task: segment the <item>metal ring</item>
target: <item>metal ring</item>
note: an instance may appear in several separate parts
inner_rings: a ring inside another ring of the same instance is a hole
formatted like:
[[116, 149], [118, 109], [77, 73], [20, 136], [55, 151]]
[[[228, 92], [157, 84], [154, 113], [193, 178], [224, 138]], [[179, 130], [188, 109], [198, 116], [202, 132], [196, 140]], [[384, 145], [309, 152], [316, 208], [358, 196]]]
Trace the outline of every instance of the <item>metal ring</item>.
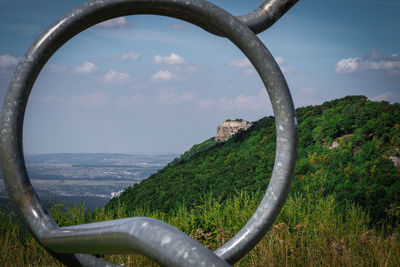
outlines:
[[[1, 138], [0, 143], [1, 161], [5, 184], [9, 195], [24, 223], [41, 245], [60, 261], [68, 265], [95, 266], [112, 266], [88, 254], [63, 254], [67, 253], [91, 253], [91, 254], [134, 251], [144, 254], [162, 265], [171, 266], [227, 266], [226, 262], [233, 263], [240, 259], [262, 238], [277, 216], [287, 196], [294, 173], [296, 158], [297, 136], [297, 123], [292, 99], [284, 77], [274, 59], [265, 46], [246, 25], [233, 16], [211, 3], [201, 0], [94, 0], [86, 3], [68, 13], [43, 32], [21, 60], [11, 81], [3, 103], [1, 117]], [[269, 94], [275, 117], [277, 140], [275, 162], [271, 179], [266, 193], [260, 205], [247, 224], [228, 242], [213, 253], [180, 231], [162, 222], [148, 218], [133, 218], [60, 228], [43, 207], [29, 180], [24, 160], [22, 140], [23, 122], [26, 105], [34, 82], [47, 61], [63, 44], [83, 30], [97, 23], [116, 17], [135, 14], [151, 14], [168, 16], [184, 20], [204, 28], [211, 28], [227, 37], [246, 55], [261, 77]]]

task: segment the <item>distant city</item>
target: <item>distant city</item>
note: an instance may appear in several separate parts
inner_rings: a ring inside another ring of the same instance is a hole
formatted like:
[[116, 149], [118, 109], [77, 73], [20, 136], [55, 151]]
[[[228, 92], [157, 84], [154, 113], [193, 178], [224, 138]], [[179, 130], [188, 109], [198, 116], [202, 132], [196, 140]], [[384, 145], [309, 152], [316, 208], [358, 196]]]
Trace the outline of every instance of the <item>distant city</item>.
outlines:
[[[102, 153], [75, 154], [71, 153], [24, 155], [29, 176], [31, 181], [43, 204], [46, 206], [61, 202], [67, 205], [79, 205], [84, 201], [87, 208], [91, 210], [101, 206], [108, 202], [111, 197], [115, 197], [122, 193], [124, 189], [147, 178], [154, 173], [166, 165], [179, 155], [174, 154], [156, 155], [145, 155]], [[8, 202], [8, 198], [3, 179], [0, 180], [0, 202], [3, 204]]]

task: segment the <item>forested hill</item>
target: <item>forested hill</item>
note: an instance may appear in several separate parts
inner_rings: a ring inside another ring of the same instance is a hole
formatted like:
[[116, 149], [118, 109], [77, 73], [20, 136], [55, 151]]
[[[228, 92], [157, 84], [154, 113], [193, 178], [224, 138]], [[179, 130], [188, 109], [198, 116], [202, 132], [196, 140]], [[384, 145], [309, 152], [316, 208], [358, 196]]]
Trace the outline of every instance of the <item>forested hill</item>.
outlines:
[[[400, 156], [400, 103], [390, 104], [386, 102], [373, 102], [362, 96], [349, 96], [344, 98], [326, 102], [321, 105], [304, 107], [296, 110], [299, 127], [299, 141], [297, 163], [294, 182], [290, 194], [302, 194], [305, 190], [319, 196], [334, 194], [339, 207], [345, 207], [348, 202], [356, 203], [370, 212], [373, 223], [383, 221], [398, 225], [400, 209], [400, 167], [396, 167], [394, 163]], [[230, 195], [240, 191], [254, 192], [266, 190], [274, 163], [275, 153], [275, 126], [273, 117], [265, 117], [253, 123], [252, 127], [245, 131], [240, 132], [225, 142], [217, 143], [210, 139], [201, 144], [197, 145], [161, 170], [144, 181], [129, 188], [119, 197], [111, 200], [105, 208], [111, 210], [123, 204], [127, 211], [142, 207], [147, 209], [167, 212], [183, 205], [191, 208], [202, 202], [205, 195], [211, 195], [223, 201]]]

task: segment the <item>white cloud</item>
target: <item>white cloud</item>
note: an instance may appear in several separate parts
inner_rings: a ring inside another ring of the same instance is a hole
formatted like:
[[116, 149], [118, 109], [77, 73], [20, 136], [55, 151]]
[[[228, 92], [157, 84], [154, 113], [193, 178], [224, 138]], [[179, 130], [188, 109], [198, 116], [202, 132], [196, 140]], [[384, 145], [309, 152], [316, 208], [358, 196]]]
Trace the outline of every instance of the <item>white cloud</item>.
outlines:
[[14, 69], [18, 63], [19, 61], [19, 59], [12, 56], [8, 54], [2, 54], [4, 55], [0, 55], [0, 74], [11, 74]]
[[155, 103], [164, 106], [173, 106], [187, 104], [203, 109], [230, 110], [253, 111], [270, 109], [271, 107], [267, 92], [266, 92], [265, 88], [255, 95], [246, 95], [240, 94], [234, 97], [207, 98], [203, 98], [199, 97], [196, 93], [192, 92], [177, 93], [176, 91], [172, 90], [166, 90], [157, 94], [154, 100]]
[[336, 68], [336, 72], [339, 73], [349, 73], [356, 72], [359, 68], [359, 66], [362, 62], [363, 61], [359, 58], [348, 58], [346, 59], [342, 59], [337, 63]]
[[285, 58], [278, 56], [274, 58], [275, 59], [281, 70], [283, 74], [293, 74], [295, 72], [295, 68], [291, 66], [287, 65]]
[[176, 66], [172, 68], [173, 71], [177, 73], [183, 74], [187, 74], [194, 73], [204, 70], [205, 69], [201, 67], [196, 65], [186, 65], [182, 66]]
[[142, 106], [145, 104], [145, 100], [146, 101], [144, 96], [140, 94], [135, 94], [133, 95], [120, 97], [120, 98], [115, 101], [117, 102], [115, 102], [117, 106], [125, 108], [133, 107]]
[[109, 98], [106, 94], [102, 93], [95, 93], [93, 94], [88, 94], [72, 97], [71, 100], [72, 103], [80, 105], [86, 107], [90, 107], [101, 106], [107, 102]]
[[113, 58], [113, 60], [118, 61], [125, 61], [130, 60], [135, 61], [139, 59], [140, 57], [139, 53], [136, 53], [132, 51], [130, 51], [128, 52], [123, 54], [119, 56]]
[[197, 95], [194, 93], [190, 92], [186, 92], [182, 94], [177, 94], [176, 92], [169, 90], [171, 91], [162, 92], [157, 95], [155, 99], [155, 103], [165, 106], [174, 106], [179, 104], [192, 103], [197, 100]]
[[48, 68], [49, 68], [50, 71], [58, 73], [64, 73], [69, 71], [69, 68], [68, 67], [64, 65], [50, 64]]
[[13, 67], [17, 65], [19, 61], [19, 59], [12, 56], [8, 54], [2, 54], [4, 55], [0, 55], [0, 68], [6, 68]]
[[151, 80], [154, 81], [166, 81], [177, 80], [181, 80], [188, 76], [189, 75], [203, 70], [203, 68], [199, 66], [193, 65], [185, 65], [183, 66], [175, 66], [171, 68], [168, 69], [170, 70], [160, 70], [154, 74], [152, 75]]
[[49, 95], [45, 96], [39, 99], [41, 101], [45, 103], [52, 102], [65, 102], [65, 99], [57, 96], [52, 95]]
[[165, 56], [165, 57], [158, 55], [155, 56], [153, 60], [155, 64], [176, 65], [180, 65], [185, 64], [187, 63], [185, 59], [181, 56], [177, 54], [173, 53], [172, 52], [169, 56]]
[[342, 59], [336, 63], [336, 72], [340, 74], [357, 73], [375, 73], [393, 75], [400, 75], [400, 55], [395, 54], [389, 55], [380, 55], [376, 50], [372, 50], [370, 53], [361, 58], [356, 57], [352, 58], [353, 57]]
[[250, 61], [249, 62], [248, 58], [244, 58], [242, 59], [238, 59], [230, 61], [228, 64], [230, 67], [247, 68], [251, 67], [252, 65]]
[[111, 19], [100, 23], [96, 25], [97, 27], [106, 28], [124, 28], [131, 27], [132, 25], [127, 19], [126, 17], [119, 17], [117, 18]]
[[244, 71], [245, 74], [247, 75], [251, 75], [256, 74], [256, 72], [255, 68], [246, 68]]
[[109, 99], [109, 96], [104, 93], [100, 92], [98, 93], [86, 94], [68, 97], [62, 97], [54, 95], [38, 96], [32, 96], [32, 100], [36, 102], [44, 103], [49, 104], [58, 104], [56, 105], [65, 104], [73, 104], [85, 107], [92, 107], [101, 106], [107, 103]]
[[171, 28], [175, 30], [183, 30], [190, 29], [191, 27], [191, 25], [187, 23], [175, 23], [171, 25]]
[[179, 77], [175, 74], [169, 71], [165, 70], [159, 70], [158, 72], [152, 75], [151, 80], [154, 81], [170, 81], [178, 78]]
[[393, 103], [395, 102], [400, 103], [400, 93], [398, 93], [386, 92], [386, 93], [375, 96], [371, 98], [371, 100], [376, 101], [387, 101]]
[[58, 104], [65, 103], [68, 101], [66, 98], [53, 95], [40, 96], [32, 95], [33, 96], [29, 99], [32, 99], [32, 101], [43, 103], [54, 103]]
[[86, 61], [81, 65], [77, 67], [74, 68], [74, 71], [78, 73], [80, 73], [89, 74], [94, 72], [98, 70], [98, 68], [94, 63]]
[[194, 101], [197, 97], [198, 96], [194, 93], [190, 92], [186, 92], [184, 93], [180, 96], [180, 97], [182, 101], [186, 102], [190, 102]]
[[225, 97], [218, 99], [218, 103], [221, 108], [227, 110], [259, 110], [263, 109], [269, 105], [269, 101], [267, 96], [267, 92], [264, 91], [263, 94], [261, 94], [254, 96], [248, 96], [240, 94], [234, 98], [227, 98]]
[[316, 91], [316, 89], [312, 87], [304, 87], [306, 88], [302, 88], [301, 91], [300, 89], [301, 93], [306, 94], [314, 94]]
[[[233, 60], [228, 63], [228, 66], [243, 69], [244, 73], [247, 74], [252, 74], [256, 73], [255, 69], [249, 60], [245, 56], [245, 58]], [[275, 57], [275, 59], [281, 70], [284, 74], [291, 74], [295, 72], [295, 68], [287, 65], [286, 60], [282, 57], [277, 56], [279, 57]]]
[[131, 81], [131, 78], [129, 74], [128, 73], [118, 72], [117, 72], [113, 70], [109, 70], [104, 76], [103, 81], [106, 83], [112, 83], [125, 84]]
[[198, 104], [198, 106], [202, 109], [207, 109], [207, 110], [217, 106], [216, 102], [218, 102], [214, 99], [210, 99], [210, 98], [208, 99], [200, 99], [197, 104]]
[[386, 55], [382, 55], [376, 50], [374, 49], [370, 51], [372, 52], [366, 54], [363, 58], [367, 60], [369, 59], [373, 59], [389, 61], [400, 61], [400, 55], [396, 54]]
[[251, 75], [256, 73], [255, 69], [246, 56], [245, 58], [241, 59], [236, 59], [229, 62], [228, 65], [230, 67], [243, 69], [243, 72], [247, 75]]
[[270, 104], [266, 90], [260, 90], [259, 95], [246, 95], [240, 94], [233, 98], [223, 97], [215, 99], [202, 99], [198, 100], [198, 104], [200, 108], [208, 109], [212, 108], [216, 108], [224, 110], [249, 110], [253, 111], [258, 110], [264, 110], [270, 106]]
[[172, 52], [170, 55], [165, 57], [158, 55], [154, 56], [153, 63], [158, 64], [167, 65], [165, 70], [160, 70], [151, 77], [151, 81], [162, 81], [179, 80], [183, 79], [193, 73], [199, 72], [205, 68], [199, 66], [190, 64], [181, 56]]

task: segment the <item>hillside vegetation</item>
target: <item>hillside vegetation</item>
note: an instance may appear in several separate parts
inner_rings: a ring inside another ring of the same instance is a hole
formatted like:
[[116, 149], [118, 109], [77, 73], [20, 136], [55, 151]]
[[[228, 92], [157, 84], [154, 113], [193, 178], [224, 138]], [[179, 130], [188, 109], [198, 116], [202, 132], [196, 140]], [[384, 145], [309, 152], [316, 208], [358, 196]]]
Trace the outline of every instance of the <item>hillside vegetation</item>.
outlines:
[[[399, 222], [400, 204], [400, 172], [391, 159], [399, 157], [400, 137], [400, 105], [368, 101], [364, 96], [352, 96], [297, 110], [299, 126], [299, 139], [298, 160], [294, 182], [289, 196], [275, 223], [254, 249], [234, 266], [400, 266], [400, 226]], [[135, 216], [152, 217], [168, 223], [185, 232], [212, 250], [222, 245], [241, 229], [251, 216], [261, 200], [268, 183], [275, 155], [275, 129], [273, 117], [266, 117], [254, 123], [249, 130], [238, 133], [226, 142], [216, 143], [211, 138], [195, 146], [145, 181], [128, 189], [118, 198], [113, 199], [107, 206], [89, 214], [84, 206], [72, 208], [57, 204], [50, 209], [50, 213], [60, 226], [72, 225]], [[0, 261], [3, 266], [62, 266], [38, 244], [30, 234], [25, 232], [19, 221], [8, 210], [0, 209]], [[158, 266], [150, 260], [138, 254], [97, 255], [104, 259], [125, 266]]]
[[[400, 266], [400, 229], [396, 228], [389, 231], [368, 229], [369, 216], [361, 208], [350, 204], [346, 206], [346, 217], [336, 212], [337, 205], [333, 196], [324, 197], [307, 193], [306, 195], [289, 197], [283, 209], [271, 229], [262, 239], [257, 246], [234, 266], [351, 266], [370, 266], [395, 267]], [[241, 228], [250, 217], [259, 203], [262, 194], [249, 194], [240, 192], [231, 198], [227, 198], [222, 204], [217, 200], [210, 197], [203, 198], [200, 205], [193, 209], [188, 210], [184, 206], [180, 206], [174, 211], [167, 214], [162, 212], [143, 209], [136, 209], [128, 215], [133, 216], [145, 216], [162, 220], [178, 228], [194, 238], [210, 249], [213, 250], [225, 243]], [[10, 213], [0, 210], [0, 260], [5, 267], [24, 266], [64, 266], [58, 262], [36, 242], [32, 236], [22, 231], [19, 223]], [[66, 208], [58, 204], [51, 209], [52, 215], [60, 226], [72, 225], [113, 219], [127, 216], [126, 205], [121, 205], [112, 212], [101, 208], [96, 213], [86, 214], [84, 206], [77, 208]], [[159, 266], [143, 256], [135, 254], [124, 254], [122, 255], [100, 255], [105, 260], [125, 266]]]
[[[362, 96], [350, 96], [327, 102], [321, 105], [304, 107], [297, 109], [299, 132], [299, 141], [296, 172], [291, 191], [291, 196], [308, 193], [327, 197], [333, 195], [337, 204], [337, 211], [344, 215], [346, 205], [352, 203], [361, 207], [369, 214], [372, 224], [387, 223], [391, 225], [397, 225], [399, 221], [400, 205], [400, 171], [389, 157], [400, 157], [400, 103], [390, 104], [386, 102], [373, 102]], [[112, 199], [106, 206], [107, 211], [112, 211], [122, 204], [126, 206], [126, 210], [128, 214], [138, 208], [168, 212], [174, 211], [182, 205], [188, 210], [202, 203], [202, 197], [206, 194], [221, 202], [240, 191], [250, 193], [266, 191], [275, 158], [275, 126], [273, 117], [266, 117], [256, 122], [246, 131], [240, 132], [225, 142], [216, 143], [211, 139], [197, 145], [164, 168], [142, 182], [127, 189], [120, 197]]]

